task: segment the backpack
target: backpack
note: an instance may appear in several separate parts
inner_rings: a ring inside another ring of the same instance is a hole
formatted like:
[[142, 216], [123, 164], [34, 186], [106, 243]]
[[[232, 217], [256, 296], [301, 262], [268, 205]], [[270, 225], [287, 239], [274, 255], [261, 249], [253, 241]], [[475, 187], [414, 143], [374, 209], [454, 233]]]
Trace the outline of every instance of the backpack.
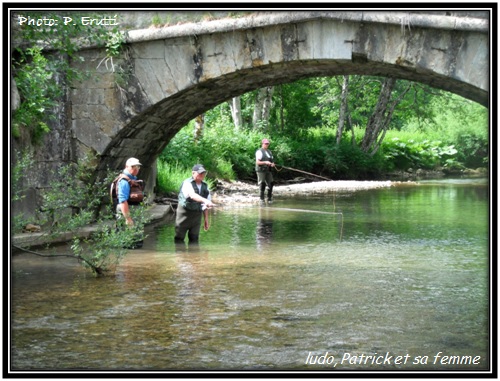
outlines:
[[138, 204], [143, 201], [144, 197], [144, 189], [145, 185], [143, 180], [132, 180], [126, 175], [122, 173], [113, 180], [110, 187], [110, 199], [114, 208], [118, 203], [118, 197], [117, 195], [118, 183], [121, 179], [125, 179], [130, 185], [131, 192], [128, 201], [131, 204]]

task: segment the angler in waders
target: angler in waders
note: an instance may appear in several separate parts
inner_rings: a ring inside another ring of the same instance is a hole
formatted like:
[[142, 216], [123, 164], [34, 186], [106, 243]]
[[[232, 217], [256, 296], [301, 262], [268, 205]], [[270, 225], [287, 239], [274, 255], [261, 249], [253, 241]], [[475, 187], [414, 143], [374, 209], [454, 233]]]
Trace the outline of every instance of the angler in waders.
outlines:
[[[129, 158], [126, 163], [125, 168], [120, 176], [117, 177], [116, 182], [116, 193], [117, 201], [116, 210], [117, 226], [122, 225], [123, 219], [128, 227], [132, 227], [134, 224], [131, 213], [131, 209], [140, 204], [144, 199], [144, 184], [142, 180], [138, 180], [137, 176], [142, 165], [137, 158]], [[131, 248], [134, 249], [141, 248], [143, 244], [143, 239], [138, 239]]]
[[274, 182], [273, 181], [273, 176], [271, 170], [275, 166], [273, 157], [272, 152], [268, 149], [271, 142], [267, 139], [263, 139], [261, 143], [261, 148], [257, 150], [255, 155], [256, 159], [256, 171], [257, 175], [258, 185], [260, 189], [260, 203], [265, 205], [265, 191], [267, 186], [268, 190], [267, 195], [267, 201], [270, 205], [273, 201], [272, 195]]
[[183, 244], [187, 233], [189, 244], [197, 245], [199, 241], [199, 235], [201, 227], [202, 215], [204, 218], [204, 229], [206, 232], [209, 228], [208, 210], [216, 205], [211, 202], [211, 195], [207, 184], [204, 180], [207, 172], [205, 168], [200, 164], [196, 164], [192, 169], [192, 177], [184, 180], [179, 191], [178, 201], [178, 206], [176, 211], [175, 234], [174, 240], [175, 244]]

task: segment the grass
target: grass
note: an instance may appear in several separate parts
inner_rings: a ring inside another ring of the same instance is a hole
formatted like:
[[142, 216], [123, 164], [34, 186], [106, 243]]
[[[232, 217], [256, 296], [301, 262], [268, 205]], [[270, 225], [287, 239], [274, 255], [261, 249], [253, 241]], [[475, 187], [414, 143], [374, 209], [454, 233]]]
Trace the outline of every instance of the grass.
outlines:
[[[192, 172], [190, 168], [186, 168], [176, 162], [175, 164], [170, 164], [161, 160], [157, 160], [157, 186], [160, 193], [169, 193], [173, 192], [178, 193], [183, 181], [192, 176]], [[210, 188], [208, 189], [213, 189], [214, 182], [212, 179], [206, 178], [205, 180]]]

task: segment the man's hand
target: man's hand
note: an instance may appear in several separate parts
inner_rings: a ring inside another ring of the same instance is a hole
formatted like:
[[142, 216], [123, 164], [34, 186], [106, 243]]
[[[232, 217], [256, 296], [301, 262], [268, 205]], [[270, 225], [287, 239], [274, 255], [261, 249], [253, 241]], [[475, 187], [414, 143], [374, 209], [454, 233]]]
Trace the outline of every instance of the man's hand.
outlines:
[[207, 198], [207, 202], [205, 203], [204, 203], [207, 208], [208, 209], [209, 209], [216, 206], [216, 205], [209, 200]]

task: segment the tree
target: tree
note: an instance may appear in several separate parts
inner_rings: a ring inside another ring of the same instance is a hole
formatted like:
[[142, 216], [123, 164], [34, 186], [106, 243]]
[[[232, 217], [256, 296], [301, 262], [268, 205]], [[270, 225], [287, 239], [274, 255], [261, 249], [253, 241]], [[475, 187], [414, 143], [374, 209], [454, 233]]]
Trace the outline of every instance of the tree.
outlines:
[[199, 142], [203, 136], [205, 122], [204, 124], [205, 117], [205, 114], [202, 114], [197, 116], [194, 120], [194, 139], [195, 143]]
[[336, 142], [337, 146], [339, 145], [341, 140], [345, 122], [347, 116], [348, 110], [348, 92], [349, 76], [345, 75], [344, 74], [343, 78], [341, 98], [341, 104], [339, 112], [339, 120], [336, 138]]
[[407, 86], [405, 90], [396, 99], [391, 102], [391, 96], [396, 83], [396, 78], [385, 78], [382, 84], [377, 104], [367, 124], [364, 136], [361, 143], [361, 149], [365, 152], [372, 156], [376, 153], [385, 136], [387, 130], [391, 121], [394, 110], [411, 87], [411, 84]]
[[237, 97], [232, 98], [230, 102], [228, 102], [230, 107], [232, 117], [235, 129], [238, 130], [243, 126], [242, 112], [241, 107], [241, 99], [239, 96]]
[[318, 95], [317, 90], [311, 87], [311, 79], [306, 79], [292, 83], [279, 85], [274, 93], [273, 103], [274, 107], [271, 109], [269, 121], [270, 126], [277, 132], [281, 134], [300, 134], [302, 130], [306, 130], [311, 127], [315, 127], [320, 121], [313, 111], [314, 106], [318, 104]]
[[252, 125], [254, 129], [259, 129], [264, 128], [268, 125], [269, 121], [270, 112], [272, 104], [272, 97], [274, 90], [274, 86], [267, 86], [269, 87], [264, 87], [258, 90], [255, 100], [253, 116], [252, 121]]

